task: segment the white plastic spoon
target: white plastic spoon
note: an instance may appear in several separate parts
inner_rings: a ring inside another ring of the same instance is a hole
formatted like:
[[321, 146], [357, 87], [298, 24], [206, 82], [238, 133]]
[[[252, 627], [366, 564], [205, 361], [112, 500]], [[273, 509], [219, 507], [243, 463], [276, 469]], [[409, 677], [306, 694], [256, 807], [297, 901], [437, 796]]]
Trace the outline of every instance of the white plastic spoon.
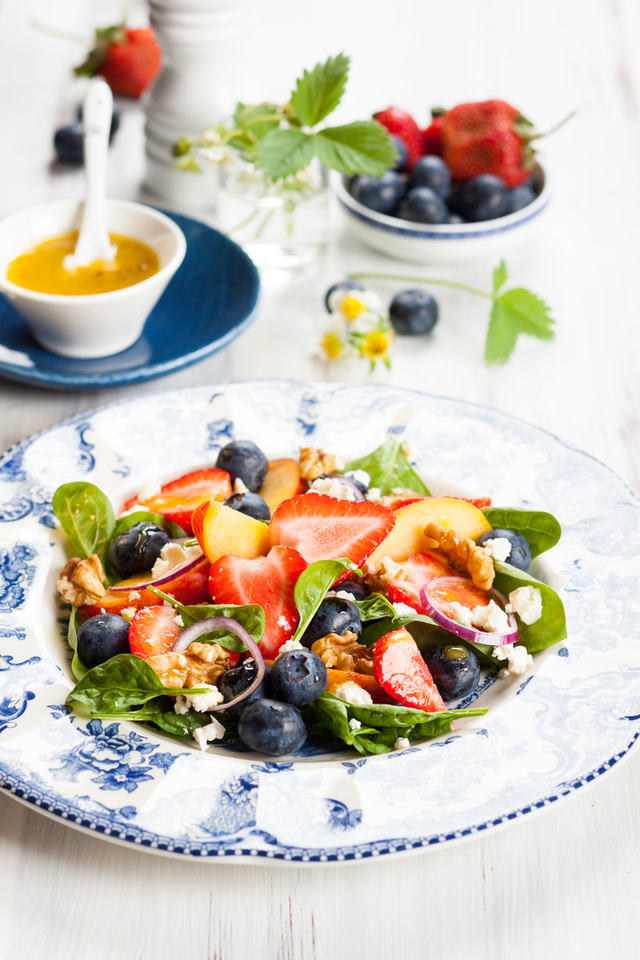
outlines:
[[81, 225], [75, 251], [64, 258], [64, 269], [69, 270], [88, 265], [98, 260], [110, 263], [114, 260], [116, 249], [110, 242], [106, 224], [106, 165], [113, 105], [112, 91], [102, 78], [92, 80], [83, 104], [85, 191], [85, 197]]

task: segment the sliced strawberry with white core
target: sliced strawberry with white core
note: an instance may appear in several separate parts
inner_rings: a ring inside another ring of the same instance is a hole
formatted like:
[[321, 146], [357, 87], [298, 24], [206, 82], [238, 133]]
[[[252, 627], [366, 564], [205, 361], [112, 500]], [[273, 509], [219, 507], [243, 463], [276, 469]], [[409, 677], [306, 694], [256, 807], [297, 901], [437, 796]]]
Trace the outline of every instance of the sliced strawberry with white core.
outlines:
[[218, 604], [257, 604], [264, 609], [266, 621], [265, 634], [259, 645], [265, 659], [274, 659], [282, 644], [291, 639], [299, 623], [299, 616], [294, 600], [294, 590], [298, 577], [308, 565], [298, 551], [284, 546], [274, 546], [266, 557], [251, 559], [227, 555], [212, 564], [209, 582], [212, 599]]
[[401, 563], [408, 575], [405, 579], [388, 581], [389, 598], [392, 603], [405, 603], [421, 614], [425, 613], [420, 598], [420, 589], [435, 578], [446, 576], [455, 576], [456, 573], [443, 558], [429, 553], [419, 553], [411, 556]]
[[129, 631], [129, 642], [132, 653], [143, 659], [153, 656], [161, 655], [170, 651], [181, 630], [180, 624], [176, 620], [176, 611], [172, 606], [157, 606], [145, 607], [137, 611], [131, 623]]
[[233, 491], [229, 475], [225, 470], [214, 468], [193, 471], [162, 486], [159, 493], [152, 497], [144, 500], [134, 497], [126, 502], [123, 509], [126, 511], [136, 504], [144, 505], [149, 511], [161, 514], [176, 523], [188, 532], [192, 533], [191, 518], [194, 511], [203, 501], [213, 500], [222, 501], [230, 497]]
[[416, 643], [404, 626], [385, 635], [378, 640], [373, 649], [374, 673], [375, 678], [382, 688], [404, 706], [429, 712], [436, 712], [446, 710], [445, 704], [420, 653]]
[[385, 538], [394, 526], [395, 520], [393, 513], [380, 504], [336, 499], [322, 494], [308, 493], [285, 501], [275, 510], [270, 527], [272, 544], [281, 544], [296, 548], [309, 564], [322, 559], [348, 558], [359, 567]]

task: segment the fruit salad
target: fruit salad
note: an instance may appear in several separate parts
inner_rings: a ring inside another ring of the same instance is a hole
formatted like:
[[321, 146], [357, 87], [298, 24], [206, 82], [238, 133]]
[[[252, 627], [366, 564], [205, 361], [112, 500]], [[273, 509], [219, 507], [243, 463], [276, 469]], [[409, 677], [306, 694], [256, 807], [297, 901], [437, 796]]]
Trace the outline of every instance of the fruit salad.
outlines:
[[322, 449], [303, 447], [298, 458], [269, 460], [252, 440], [234, 440], [221, 449], [215, 464], [162, 484], [151, 479], [125, 504], [118, 520], [106, 495], [90, 482], [66, 483], [55, 492], [52, 508], [69, 539], [70, 558], [57, 581], [62, 601], [70, 605], [69, 636], [76, 684], [67, 701], [87, 707], [94, 718], [143, 722], [174, 735], [194, 739], [204, 751], [214, 742], [237, 743], [273, 757], [297, 753], [309, 737], [353, 747], [362, 754], [384, 753], [448, 731], [453, 721], [487, 712], [473, 705], [482, 668], [492, 671], [499, 681], [526, 674], [535, 652], [566, 638], [563, 602], [549, 586], [527, 573], [533, 558], [553, 546], [561, 536], [558, 521], [548, 513], [492, 506], [489, 498], [434, 497], [411, 466], [401, 441], [391, 435], [378, 450], [348, 464]]

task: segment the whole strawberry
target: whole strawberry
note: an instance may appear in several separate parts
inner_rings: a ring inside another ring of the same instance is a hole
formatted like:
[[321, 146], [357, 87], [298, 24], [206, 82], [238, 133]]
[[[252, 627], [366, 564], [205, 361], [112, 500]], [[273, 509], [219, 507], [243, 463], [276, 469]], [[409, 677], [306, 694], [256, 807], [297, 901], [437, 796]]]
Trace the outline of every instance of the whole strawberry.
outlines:
[[432, 108], [431, 112], [432, 116], [431, 124], [423, 131], [423, 143], [425, 155], [433, 155], [442, 156], [443, 147], [442, 140], [442, 129], [444, 124], [445, 112], [444, 108]]
[[157, 77], [162, 64], [162, 55], [160, 47], [151, 28], [127, 29], [122, 25], [95, 29], [95, 45], [84, 63], [74, 69], [75, 75], [80, 76], [102, 76], [110, 86], [114, 94], [136, 98], [140, 97]]
[[405, 143], [408, 153], [407, 171], [411, 170], [416, 161], [424, 154], [423, 134], [411, 115], [397, 108], [391, 107], [374, 115], [374, 119], [390, 132], [398, 137]]
[[520, 115], [517, 109], [503, 101], [492, 100], [487, 102], [461, 104], [451, 109], [444, 115], [442, 127], [442, 155], [455, 181], [463, 182], [480, 175], [490, 174], [501, 178], [508, 187], [518, 186], [524, 183], [530, 175], [534, 164], [534, 153], [528, 143], [532, 137], [530, 123]]

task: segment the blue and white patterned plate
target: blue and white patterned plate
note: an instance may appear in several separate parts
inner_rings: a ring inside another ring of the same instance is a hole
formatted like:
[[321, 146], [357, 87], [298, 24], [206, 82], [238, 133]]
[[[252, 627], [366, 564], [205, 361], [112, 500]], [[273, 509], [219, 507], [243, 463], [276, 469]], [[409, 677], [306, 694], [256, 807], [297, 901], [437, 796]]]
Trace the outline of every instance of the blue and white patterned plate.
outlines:
[[[72, 418], [18, 444], [0, 460], [0, 782], [18, 798], [78, 827], [156, 851], [185, 856], [311, 862], [351, 860], [408, 851], [469, 836], [526, 816], [572, 794], [614, 766], [630, 749], [640, 733], [640, 504], [606, 467], [538, 429], [488, 409], [396, 388], [264, 381], [198, 388], [135, 398]], [[70, 713], [64, 701], [73, 683], [65, 637], [66, 612], [56, 602], [55, 582], [64, 558], [63, 537], [54, 524], [49, 499], [59, 483], [88, 478], [110, 494], [116, 507], [152, 475], [162, 480], [213, 461], [219, 448], [232, 438], [254, 438], [270, 457], [295, 456], [300, 444], [319, 446], [351, 458], [365, 453], [405, 426], [415, 462], [436, 494], [491, 495], [495, 504], [528, 505], [555, 513], [565, 534], [537, 572], [562, 588], [569, 622], [569, 640], [537, 657], [531, 677], [486, 681], [475, 702], [490, 707], [488, 714], [450, 733], [404, 751], [368, 758], [311, 744], [298, 756], [275, 761], [232, 747], [213, 746], [204, 755], [194, 746], [128, 723], [90, 721]]]

